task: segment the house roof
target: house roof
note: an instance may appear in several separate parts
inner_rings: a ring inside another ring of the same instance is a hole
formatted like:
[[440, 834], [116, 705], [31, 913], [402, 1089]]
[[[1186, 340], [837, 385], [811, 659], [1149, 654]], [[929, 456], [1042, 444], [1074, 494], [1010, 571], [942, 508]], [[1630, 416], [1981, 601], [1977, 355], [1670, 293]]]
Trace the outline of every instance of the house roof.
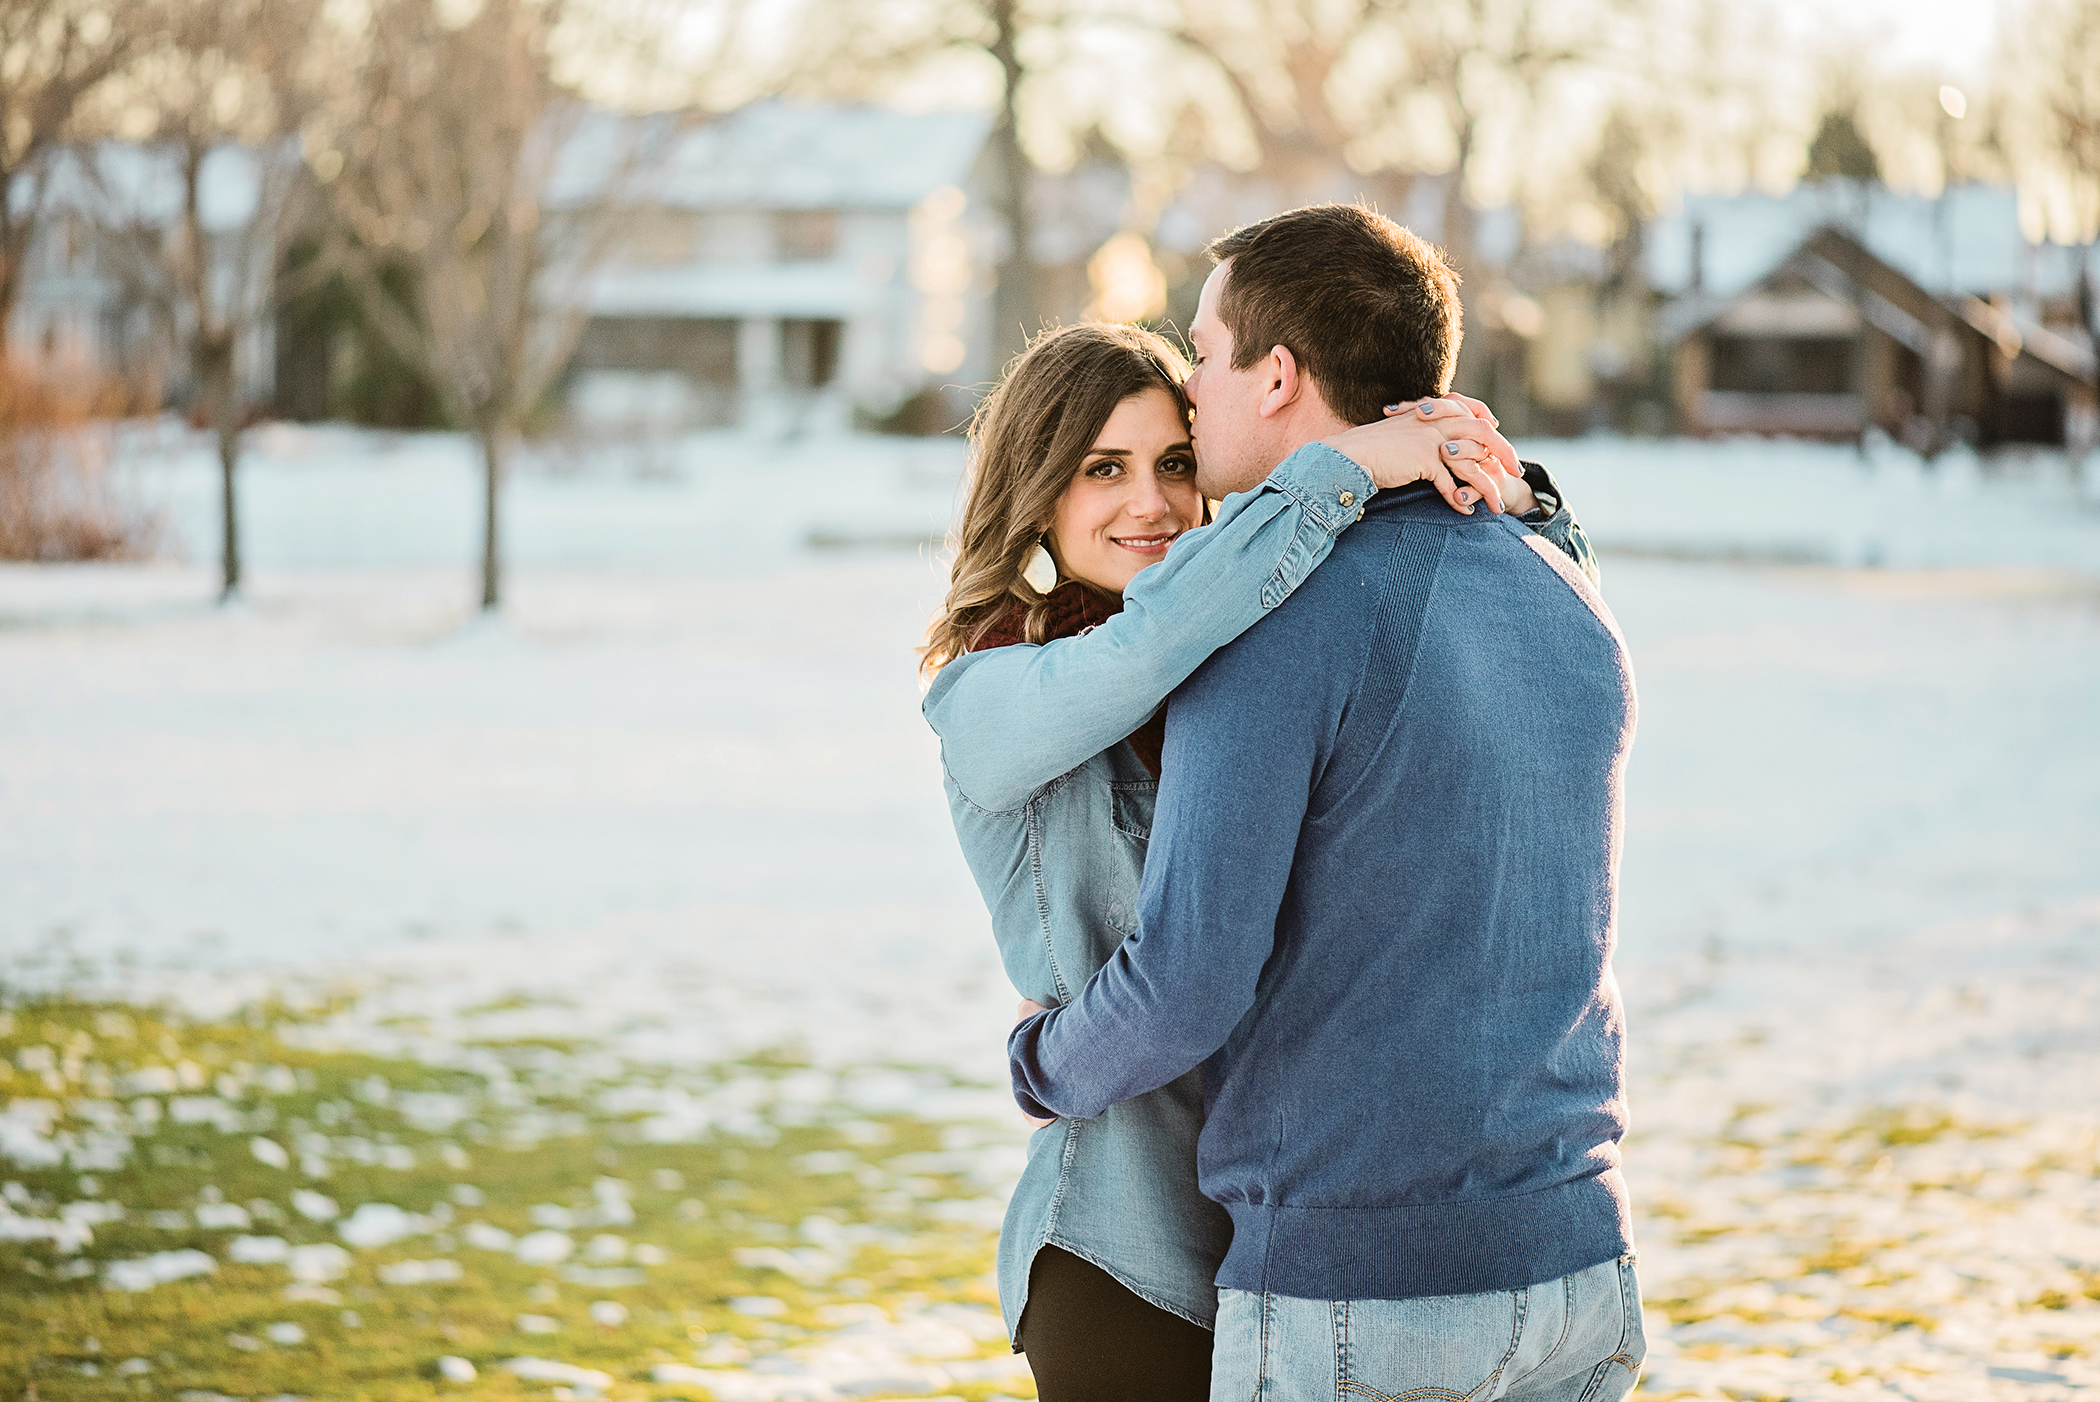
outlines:
[[1789, 335], [1849, 335], [1860, 318], [1920, 355], [1929, 354], [1933, 328], [1928, 322], [1948, 315], [1994, 344], [2008, 359], [2026, 355], [2066, 378], [2090, 385], [2096, 380], [2095, 351], [2045, 327], [2026, 313], [1970, 295], [1938, 296], [1841, 227], [1823, 227], [1812, 230], [1754, 281], [1728, 295], [1689, 292], [1664, 308], [1657, 321], [1658, 335], [1672, 343], [1709, 326], [1739, 333]]
[[2016, 193], [2010, 186], [1954, 184], [1943, 199], [1904, 195], [1843, 179], [1804, 182], [1784, 195], [1688, 196], [1680, 212], [1653, 221], [1644, 244], [1650, 286], [1673, 297], [1693, 290], [1695, 229], [1703, 293], [1726, 299], [1760, 280], [1822, 226], [1850, 229], [1868, 250], [1924, 288], [1941, 295], [2027, 292], [2054, 297], [2074, 289], [2079, 250], [2054, 244], [2030, 245], [2020, 233]]
[[[58, 150], [49, 158], [47, 208], [155, 225], [170, 225], [180, 216], [183, 194], [177, 147], [110, 141], [83, 148]], [[214, 149], [205, 156], [199, 175], [199, 215], [207, 231], [220, 232], [240, 228], [253, 218], [261, 192], [262, 176], [256, 151], [228, 144]], [[25, 209], [32, 197], [34, 176], [27, 173], [16, 176], [8, 195], [16, 210]]]
[[555, 204], [582, 202], [601, 192], [608, 173], [631, 161], [648, 203], [697, 210], [732, 207], [790, 209], [851, 208], [909, 208], [940, 187], [964, 184], [989, 134], [992, 118], [979, 112], [905, 112], [879, 107], [770, 99], [685, 127], [672, 115], [633, 116], [602, 111], [588, 112], [574, 131], [558, 165], [549, 200]]

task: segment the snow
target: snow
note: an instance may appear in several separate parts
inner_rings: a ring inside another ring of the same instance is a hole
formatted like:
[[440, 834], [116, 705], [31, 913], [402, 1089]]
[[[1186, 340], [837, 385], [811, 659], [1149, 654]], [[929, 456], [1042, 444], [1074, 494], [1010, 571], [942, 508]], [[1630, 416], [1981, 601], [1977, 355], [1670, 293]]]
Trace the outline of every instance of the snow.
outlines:
[[215, 1273], [219, 1264], [209, 1255], [194, 1248], [149, 1254], [143, 1257], [108, 1262], [104, 1268], [104, 1282], [107, 1289], [134, 1292], [144, 1291], [164, 1282]]
[[338, 1234], [349, 1246], [367, 1250], [391, 1244], [410, 1236], [428, 1234], [444, 1223], [442, 1219], [409, 1213], [395, 1205], [386, 1203], [367, 1203], [359, 1206], [337, 1227]]
[[293, 1247], [287, 1253], [286, 1262], [290, 1276], [298, 1284], [313, 1285], [337, 1279], [348, 1273], [352, 1258], [347, 1250], [333, 1243], [324, 1242]]
[[[734, 438], [540, 448], [520, 465], [506, 500], [511, 596], [501, 621], [471, 623], [478, 484], [463, 439], [274, 427], [253, 433], [242, 485], [252, 581], [242, 604], [216, 609], [207, 565], [0, 567], [0, 951], [29, 983], [85, 957], [128, 988], [222, 1010], [267, 988], [359, 984], [367, 996], [344, 1027], [405, 1055], [463, 1040], [466, 1011], [518, 993], [516, 1010], [473, 1018], [473, 1037], [592, 1036], [637, 1061], [702, 1062], [796, 1044], [812, 1069], [777, 1082], [627, 1091], [648, 1135], [670, 1141], [756, 1120], [770, 1099], [993, 1121], [941, 1162], [980, 1181], [986, 1212], [1015, 1173], [1020, 1134], [999, 1087], [1012, 1002], [948, 825], [910, 651], [943, 586], [929, 541], [945, 523], [962, 457], [952, 441]], [[1619, 969], [1632, 1014], [1630, 1183], [1642, 1210], [1675, 1201], [1685, 1216], [1642, 1219], [1643, 1282], [1652, 1303], [1708, 1291], [1727, 1308], [1674, 1329], [1653, 1317], [1657, 1376], [1693, 1395], [1807, 1387], [1804, 1367], [1906, 1369], [1960, 1395], [2027, 1395], [2021, 1375], [2074, 1373], [2019, 1305], [2100, 1264], [2091, 1086], [2100, 1075], [2100, 726], [2100, 484], [2047, 455], [1923, 463], [1896, 448], [1597, 440], [1519, 445], [1554, 468], [1604, 552], [1605, 591], [1635, 654], [1642, 718], [1630, 774]], [[665, 1367], [721, 1396], [835, 1396], [854, 1378], [999, 1382], [927, 1351], [934, 1323], [897, 1318], [845, 1353], [851, 1320], [774, 1376], [713, 1355]], [[195, 562], [213, 558], [213, 474], [203, 449], [165, 426], [132, 439], [133, 479]], [[578, 1250], [569, 1228], [619, 1227], [624, 1195], [601, 1183], [594, 1206], [518, 1240], [478, 1222], [459, 1228], [469, 1247], [558, 1262]], [[1805, 1239], [1902, 1240], [1900, 1279], [1777, 1273]], [[0, 1147], [24, 1161], [66, 1152], [32, 1093], [0, 1108]], [[1832, 1325], [1826, 1285], [1854, 1309], [1932, 1311], [1941, 1328], [1866, 1337]], [[1966, 1128], [1886, 1146], [1859, 1127], [1884, 1108], [1929, 1106]], [[205, 1122], [225, 1103], [176, 1066], [150, 1088]], [[305, 1290], [342, 1275], [350, 1254], [327, 1244], [282, 1257]], [[837, 1245], [813, 1237], [772, 1262], [822, 1279]], [[164, 1255], [111, 1267], [110, 1284], [214, 1265]], [[338, 1228], [347, 1242], [405, 1226], [366, 1203]], [[284, 1152], [321, 1167], [361, 1146], [313, 1137]], [[325, 1221], [337, 1204], [303, 1191], [294, 1208]], [[2045, 1312], [2062, 1330], [2086, 1328], [2085, 1307]], [[2008, 1196], [1944, 1185], [2006, 1182]], [[1994, 1281], [1949, 1297], [1946, 1279]]]
[[[506, 1370], [527, 1381], [569, 1383], [600, 1388], [611, 1385], [612, 1378], [606, 1373], [556, 1361], [530, 1357], [519, 1357], [500, 1365]], [[521, 1329], [524, 1319], [538, 1319], [538, 1316], [521, 1316]], [[526, 1330], [526, 1332], [553, 1332], [550, 1330]]]

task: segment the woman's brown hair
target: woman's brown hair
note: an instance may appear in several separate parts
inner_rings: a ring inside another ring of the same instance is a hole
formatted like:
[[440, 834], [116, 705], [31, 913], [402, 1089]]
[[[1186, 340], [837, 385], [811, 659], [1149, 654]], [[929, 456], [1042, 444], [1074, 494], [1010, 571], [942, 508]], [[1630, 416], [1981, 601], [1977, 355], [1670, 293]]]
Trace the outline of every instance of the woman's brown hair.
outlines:
[[1185, 360], [1169, 342], [1152, 332], [1126, 325], [1087, 323], [1044, 331], [1011, 363], [1001, 383], [976, 411], [970, 430], [972, 450], [966, 503], [950, 536], [951, 588], [921, 650], [921, 671], [931, 673], [971, 649], [1008, 609], [1024, 609], [1022, 636], [1030, 642], [1042, 642], [1046, 623], [1045, 599], [1020, 577], [1026, 562], [1053, 521], [1057, 503], [1116, 407], [1128, 397], [1156, 387], [1168, 391], [1185, 417], [1189, 407], [1181, 385], [1188, 372]]

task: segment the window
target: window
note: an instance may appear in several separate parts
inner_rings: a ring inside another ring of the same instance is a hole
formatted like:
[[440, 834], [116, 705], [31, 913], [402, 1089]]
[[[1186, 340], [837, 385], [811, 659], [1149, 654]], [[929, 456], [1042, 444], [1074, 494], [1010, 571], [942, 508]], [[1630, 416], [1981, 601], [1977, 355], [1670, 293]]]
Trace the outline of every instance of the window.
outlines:
[[834, 256], [837, 245], [839, 218], [836, 209], [781, 211], [775, 215], [776, 247], [780, 260], [790, 262], [824, 261]]
[[576, 369], [640, 372], [676, 371], [697, 385], [715, 385], [730, 389], [737, 383], [736, 362], [737, 322], [725, 319], [630, 317], [597, 317], [588, 323], [576, 353]]
[[1762, 394], [1842, 394], [1854, 391], [1855, 342], [1850, 337], [1809, 337], [1718, 335], [1713, 338], [1710, 388], [1717, 391]]
[[676, 266], [694, 261], [705, 234], [704, 216], [692, 211], [654, 207], [642, 207], [624, 213], [620, 252], [624, 261], [633, 266]]
[[790, 320], [783, 321], [781, 330], [782, 378], [790, 388], [804, 390], [824, 388], [836, 377], [842, 322], [835, 320]]

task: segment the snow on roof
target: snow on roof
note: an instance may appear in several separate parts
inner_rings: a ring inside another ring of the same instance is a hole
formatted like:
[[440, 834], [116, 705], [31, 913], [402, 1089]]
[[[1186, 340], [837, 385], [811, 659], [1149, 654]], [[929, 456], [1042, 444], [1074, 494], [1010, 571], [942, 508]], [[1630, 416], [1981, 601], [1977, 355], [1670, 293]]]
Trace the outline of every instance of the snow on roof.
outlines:
[[691, 209], [734, 207], [788, 209], [851, 208], [910, 208], [937, 188], [964, 183], [991, 129], [990, 116], [974, 112], [911, 113], [870, 106], [812, 103], [775, 99], [754, 103], [679, 132], [671, 116], [632, 117], [606, 112], [588, 113], [570, 138], [549, 193], [552, 204], [580, 201], [600, 191], [609, 172], [634, 161], [632, 180], [647, 202]]
[[1688, 196], [1681, 212], [1653, 222], [1646, 241], [1646, 265], [1652, 287], [1674, 296], [1692, 287], [1694, 230], [1698, 229], [1703, 290], [1709, 297], [1728, 298], [1756, 283], [1799, 247], [1817, 227], [1831, 225], [1854, 231], [1871, 252], [1931, 292], [1980, 294], [2020, 291], [2042, 296], [2059, 296], [2074, 286], [2077, 250], [2054, 245], [2031, 246], [2020, 232], [2013, 188], [1969, 183], [1951, 187], [1944, 199], [1903, 195], [1845, 180], [1803, 182], [1785, 195]]
[[591, 281], [587, 296], [592, 315], [603, 316], [737, 318], [758, 316], [829, 319], [854, 317], [879, 300], [884, 294], [852, 268], [828, 262], [801, 264], [688, 264], [666, 267], [604, 269]]
[[[152, 225], [172, 225], [180, 215], [183, 199], [179, 151], [173, 146], [104, 142], [82, 149], [58, 150], [50, 160], [47, 208]], [[208, 152], [199, 173], [199, 215], [207, 231], [220, 232], [241, 228], [253, 217], [260, 196], [261, 176], [256, 152], [230, 144]], [[17, 175], [9, 196], [16, 209], [26, 208], [33, 188], [32, 175]]]

